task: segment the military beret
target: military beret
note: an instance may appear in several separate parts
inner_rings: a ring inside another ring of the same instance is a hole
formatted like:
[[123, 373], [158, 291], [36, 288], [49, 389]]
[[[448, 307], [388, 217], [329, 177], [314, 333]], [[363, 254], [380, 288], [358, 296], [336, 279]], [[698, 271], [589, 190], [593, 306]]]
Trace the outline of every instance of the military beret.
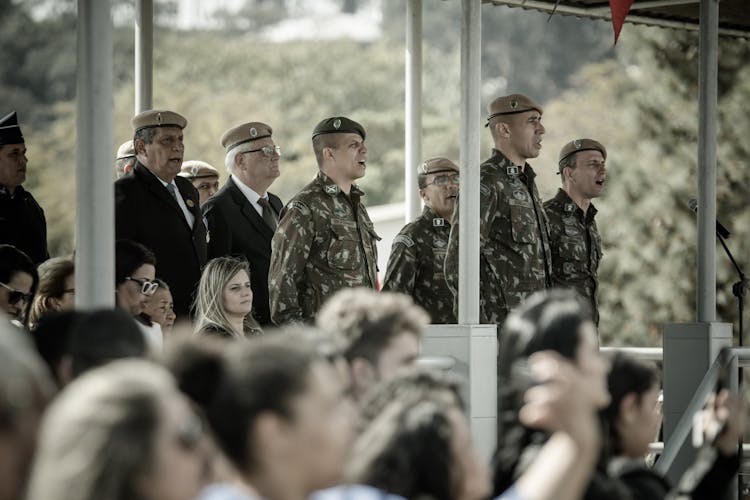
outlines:
[[138, 114], [131, 119], [131, 123], [135, 131], [148, 128], [161, 127], [177, 127], [183, 129], [187, 126], [187, 119], [175, 112], [164, 110], [147, 110]]
[[583, 138], [574, 140], [564, 145], [560, 152], [558, 163], [562, 163], [567, 158], [573, 154], [581, 151], [594, 150], [601, 152], [602, 156], [606, 161], [607, 155], [606, 150], [602, 144], [592, 139]]
[[220, 140], [221, 145], [226, 148], [227, 152], [235, 147], [247, 142], [264, 138], [271, 137], [272, 133], [272, 128], [268, 125], [261, 122], [249, 122], [234, 127], [224, 132]]
[[534, 110], [543, 115], [542, 107], [529, 98], [521, 94], [513, 94], [506, 96], [498, 97], [489, 104], [487, 122], [485, 126], [488, 126], [491, 119], [497, 116], [515, 114]]
[[119, 146], [117, 153], [116, 160], [125, 159], [135, 157], [135, 153], [133, 140], [128, 140]]
[[419, 165], [417, 169], [418, 174], [425, 175], [447, 172], [460, 171], [457, 165], [449, 159], [441, 157], [437, 157], [435, 158], [429, 159]]
[[362, 138], [364, 140], [366, 136], [365, 130], [362, 125], [346, 117], [331, 117], [323, 120], [317, 124], [313, 131], [312, 138], [314, 138], [319, 135], [333, 133], [354, 133], [359, 134]]
[[219, 177], [219, 172], [214, 167], [207, 163], [199, 160], [191, 160], [183, 162], [179, 176], [191, 179], [214, 177]]
[[0, 118], [0, 145], [25, 143], [21, 130], [18, 124], [17, 115], [14, 110], [2, 118]]

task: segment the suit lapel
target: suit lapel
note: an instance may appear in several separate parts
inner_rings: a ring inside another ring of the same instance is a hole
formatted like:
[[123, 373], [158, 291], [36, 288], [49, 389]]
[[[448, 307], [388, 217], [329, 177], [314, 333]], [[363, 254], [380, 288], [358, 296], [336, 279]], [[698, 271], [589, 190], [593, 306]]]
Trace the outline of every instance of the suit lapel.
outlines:
[[178, 203], [169, 193], [159, 179], [144, 166], [138, 162], [135, 167], [134, 172], [142, 181], [148, 190], [165, 205], [177, 212], [187, 227], [187, 222], [183, 213]]
[[226, 182], [231, 184], [230, 189], [234, 202], [240, 207], [240, 211], [247, 221], [261, 234], [267, 239], [271, 239], [274, 234], [249, 201], [236, 185], [231, 178]]

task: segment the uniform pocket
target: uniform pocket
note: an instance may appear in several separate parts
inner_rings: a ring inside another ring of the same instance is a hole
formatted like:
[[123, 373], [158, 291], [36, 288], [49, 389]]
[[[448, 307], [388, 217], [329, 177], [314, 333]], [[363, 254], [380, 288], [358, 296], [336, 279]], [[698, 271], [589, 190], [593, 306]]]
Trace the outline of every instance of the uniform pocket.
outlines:
[[536, 242], [536, 232], [537, 224], [534, 210], [532, 204], [528, 201], [509, 199], [510, 211], [510, 215], [512, 235], [513, 240], [517, 243], [528, 244]]
[[351, 270], [355, 269], [360, 265], [359, 258], [359, 239], [355, 223], [337, 222], [333, 222], [331, 225], [332, 236], [327, 255], [328, 264], [333, 268], [345, 270]]

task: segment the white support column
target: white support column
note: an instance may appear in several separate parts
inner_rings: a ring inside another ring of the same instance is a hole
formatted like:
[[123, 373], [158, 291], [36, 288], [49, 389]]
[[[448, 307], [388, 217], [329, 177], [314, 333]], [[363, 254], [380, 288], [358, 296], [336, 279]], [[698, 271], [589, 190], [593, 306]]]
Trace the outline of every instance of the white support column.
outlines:
[[76, 184], [77, 188], [76, 215], [76, 308], [114, 307], [114, 194], [112, 186], [112, 107], [113, 57], [111, 8], [109, 0], [78, 0], [77, 51], [77, 152]]
[[153, 0], [136, 0], [135, 21], [135, 114], [145, 110], [153, 108], [153, 19], [154, 15]]
[[422, 43], [422, 0], [408, 0], [406, 4], [406, 37], [405, 72], [406, 85], [405, 134], [405, 224], [412, 221], [421, 213], [421, 205], [418, 190], [416, 167], [422, 159]]
[[461, 190], [459, 208], [459, 257], [458, 322], [463, 325], [479, 323], [479, 253], [480, 175], [478, 167], [480, 163], [479, 152], [480, 148], [481, 66], [481, 2], [476, 0], [462, 0], [461, 41], [461, 127], [460, 131], [461, 145], [460, 164]]
[[716, 322], [716, 267], [715, 263], [716, 243], [716, 164], [717, 110], [718, 36], [719, 6], [718, 0], [701, 0], [700, 9], [699, 82], [699, 123], [698, 146], [698, 209], [697, 322]]

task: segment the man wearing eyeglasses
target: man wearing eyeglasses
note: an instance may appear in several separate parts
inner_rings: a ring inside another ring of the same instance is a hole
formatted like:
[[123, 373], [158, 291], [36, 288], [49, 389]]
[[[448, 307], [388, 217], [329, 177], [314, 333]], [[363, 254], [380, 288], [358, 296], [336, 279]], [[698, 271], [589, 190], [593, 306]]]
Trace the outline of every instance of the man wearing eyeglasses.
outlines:
[[219, 179], [219, 172], [211, 165], [206, 162], [197, 160], [184, 161], [179, 175], [189, 180], [199, 193], [199, 202], [201, 207], [214, 195], [218, 192], [220, 186]]
[[459, 188], [459, 169], [453, 162], [445, 158], [438, 157], [430, 159], [419, 165], [417, 177], [420, 195], [425, 205], [422, 214], [413, 222], [406, 225], [394, 239], [383, 284], [383, 290], [399, 292], [412, 296], [415, 302], [429, 313], [432, 324], [456, 324], [456, 317], [453, 311], [453, 296], [447, 285], [443, 270], [455, 203]]
[[181, 169], [184, 154], [183, 131], [188, 121], [177, 113], [165, 110], [149, 110], [136, 115], [131, 122], [134, 128], [134, 145], [136, 160], [133, 170], [115, 182], [115, 212], [116, 220], [115, 233], [117, 239], [127, 239], [143, 244], [155, 254], [158, 265], [158, 275], [169, 284], [174, 300], [174, 310], [178, 317], [186, 318], [189, 314], [194, 293], [200, 278], [202, 268], [206, 261], [206, 228], [200, 210], [198, 192], [189, 181], [177, 175]]
[[0, 119], [0, 243], [10, 244], [27, 254], [36, 266], [48, 259], [46, 218], [43, 210], [31, 194], [21, 186], [26, 181], [27, 162], [25, 141], [18, 123], [16, 112], [14, 111]]
[[[490, 103], [486, 126], [490, 131], [494, 146], [491, 156], [480, 167], [480, 322], [502, 325], [508, 313], [534, 292], [551, 286], [551, 256], [547, 220], [535, 182], [536, 173], [526, 161], [539, 155], [545, 129], [542, 123], [542, 108], [528, 97], [520, 94], [513, 94], [495, 99]], [[445, 265], [446, 271], [458, 269], [458, 248], [459, 220], [454, 220]], [[446, 272], [449, 287], [457, 297], [457, 273]]]
[[549, 222], [552, 253], [553, 285], [575, 290], [590, 306], [597, 326], [599, 318], [597, 297], [598, 281], [597, 272], [602, 253], [600, 236], [594, 218], [597, 211], [591, 200], [602, 195], [605, 189], [606, 173], [605, 164], [607, 153], [603, 145], [594, 140], [585, 138], [571, 141], [564, 146], [560, 153], [558, 167], [562, 182], [562, 187], [553, 198], [545, 202], [544, 206]]
[[202, 208], [208, 223], [210, 235], [208, 246], [209, 258], [231, 255], [245, 257], [250, 265], [250, 277], [253, 296], [252, 315], [261, 326], [271, 324], [268, 288], [268, 277], [271, 254], [271, 241], [278, 222], [282, 206], [281, 199], [267, 190], [280, 175], [279, 162], [281, 150], [273, 141], [271, 126], [260, 122], [248, 122], [229, 129], [222, 136], [220, 142], [226, 150], [225, 165], [230, 176], [226, 183]]
[[313, 148], [319, 168], [316, 178], [301, 190], [284, 208], [279, 225], [272, 241], [272, 252], [269, 279], [270, 305], [273, 322], [279, 325], [292, 322], [311, 322], [326, 299], [342, 288], [362, 286], [375, 289], [377, 276], [377, 235], [361, 199], [364, 194], [355, 182], [365, 175], [367, 151], [365, 144], [365, 130], [360, 124], [348, 118], [339, 116], [325, 119], [318, 123], [312, 134]]

